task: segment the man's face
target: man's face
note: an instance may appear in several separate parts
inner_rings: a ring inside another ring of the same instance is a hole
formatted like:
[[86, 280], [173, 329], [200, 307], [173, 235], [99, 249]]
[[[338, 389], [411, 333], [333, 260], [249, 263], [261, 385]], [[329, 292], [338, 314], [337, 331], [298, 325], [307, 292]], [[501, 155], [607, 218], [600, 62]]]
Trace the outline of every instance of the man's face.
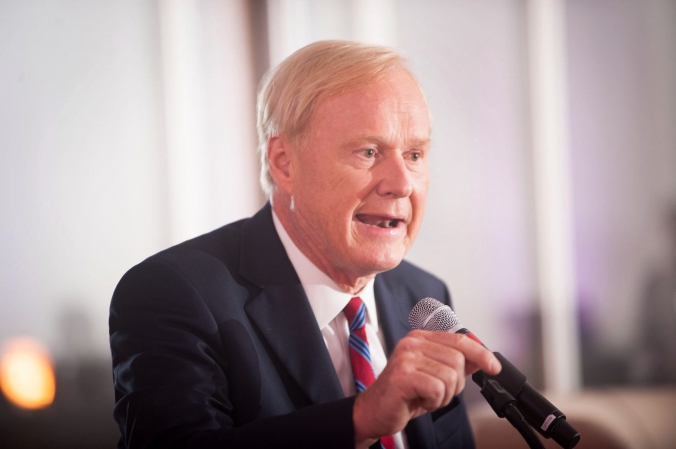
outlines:
[[367, 276], [396, 267], [412, 245], [421, 225], [429, 181], [428, 158], [429, 154], [430, 122], [427, 107], [421, 92], [409, 74], [403, 70], [395, 70], [384, 80], [320, 102], [315, 111], [305, 138], [291, 154], [292, 192], [295, 206], [291, 216], [293, 230], [302, 240], [301, 249], [312, 254], [311, 258], [323, 268], [327, 267], [352, 276]]

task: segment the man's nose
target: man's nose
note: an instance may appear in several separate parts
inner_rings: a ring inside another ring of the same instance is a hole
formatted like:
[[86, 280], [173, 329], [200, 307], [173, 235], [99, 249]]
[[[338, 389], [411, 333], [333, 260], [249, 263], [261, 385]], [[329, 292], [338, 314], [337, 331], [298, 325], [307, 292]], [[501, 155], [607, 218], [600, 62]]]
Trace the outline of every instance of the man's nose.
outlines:
[[397, 198], [404, 198], [410, 196], [413, 191], [413, 184], [410, 170], [407, 166], [406, 160], [402, 154], [392, 154], [381, 164], [378, 176], [381, 177], [377, 190], [380, 195], [391, 196]]

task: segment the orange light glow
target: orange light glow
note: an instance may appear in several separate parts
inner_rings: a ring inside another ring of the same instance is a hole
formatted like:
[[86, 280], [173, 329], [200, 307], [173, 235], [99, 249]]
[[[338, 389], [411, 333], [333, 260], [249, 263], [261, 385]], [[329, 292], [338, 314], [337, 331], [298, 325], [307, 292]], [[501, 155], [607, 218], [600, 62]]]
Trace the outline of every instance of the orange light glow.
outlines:
[[29, 409], [43, 408], [50, 405], [53, 401], [55, 393], [55, 377], [50, 356], [46, 348], [34, 339], [28, 338], [19, 338], [8, 341], [4, 346], [0, 363], [0, 388], [9, 401], [22, 408]]

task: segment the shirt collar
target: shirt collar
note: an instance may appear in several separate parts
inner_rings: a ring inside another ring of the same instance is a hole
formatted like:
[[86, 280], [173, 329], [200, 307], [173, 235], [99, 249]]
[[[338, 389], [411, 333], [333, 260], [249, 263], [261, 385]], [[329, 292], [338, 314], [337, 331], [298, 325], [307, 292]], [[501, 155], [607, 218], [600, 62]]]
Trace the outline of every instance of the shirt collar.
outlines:
[[[272, 215], [275, 228], [290, 260], [300, 280], [306, 294], [320, 330], [325, 327], [340, 314], [353, 296], [340, 288], [334, 281], [311, 262], [292, 241], [273, 209]], [[374, 279], [371, 279], [358, 294], [366, 306], [367, 314], [367, 321], [374, 330], [378, 332], [378, 322], [374, 291]]]

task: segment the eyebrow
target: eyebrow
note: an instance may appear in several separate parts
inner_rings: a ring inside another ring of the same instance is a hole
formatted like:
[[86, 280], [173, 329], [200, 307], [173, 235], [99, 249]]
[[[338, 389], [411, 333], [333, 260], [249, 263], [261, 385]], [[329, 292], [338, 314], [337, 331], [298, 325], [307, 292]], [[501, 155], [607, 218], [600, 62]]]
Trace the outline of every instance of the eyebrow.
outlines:
[[[345, 143], [344, 147], [350, 147], [359, 145], [365, 143], [371, 143], [380, 144], [384, 143], [383, 139], [379, 137], [375, 136], [362, 136], [351, 140]], [[430, 137], [425, 139], [415, 139], [409, 142], [407, 146], [410, 147], [417, 147], [430, 146], [431, 141]]]

